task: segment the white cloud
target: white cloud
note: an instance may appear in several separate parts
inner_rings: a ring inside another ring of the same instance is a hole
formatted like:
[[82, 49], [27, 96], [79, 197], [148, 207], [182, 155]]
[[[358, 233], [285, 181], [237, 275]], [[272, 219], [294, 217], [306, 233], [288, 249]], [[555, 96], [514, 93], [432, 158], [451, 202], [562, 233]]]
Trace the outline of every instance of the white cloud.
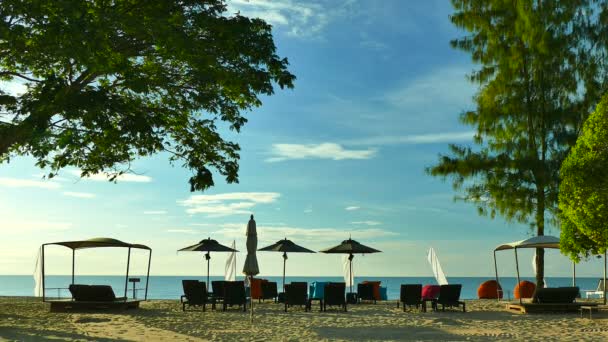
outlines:
[[386, 145], [409, 144], [423, 144], [444, 143], [467, 142], [472, 142], [475, 132], [473, 131], [469, 131], [465, 132], [450, 132], [434, 133], [414, 135], [392, 136], [382, 136], [357, 139], [343, 142], [346, 144], [355, 146], [359, 145], [363, 145], [367, 146], [372, 145]]
[[361, 225], [376, 226], [382, 224], [382, 222], [376, 221], [353, 221], [355, 222], [351, 222], [351, 224]]
[[349, 150], [344, 148], [340, 145], [335, 143], [323, 143], [319, 144], [273, 144], [272, 151], [273, 156], [265, 161], [276, 162], [287, 160], [310, 159], [329, 159], [339, 161], [337, 160], [358, 159], [370, 159], [375, 155], [376, 151], [375, 149], [360, 150]]
[[358, 206], [349, 206], [345, 208], [345, 210], [350, 211], [360, 210], [359, 209], [361, 208]]
[[62, 186], [58, 183], [50, 181], [21, 179], [16, 178], [4, 177], [0, 177], [0, 186], [15, 188], [32, 188], [53, 189], [57, 189]]
[[26, 233], [48, 231], [63, 231], [68, 230], [72, 228], [72, 223], [64, 222], [35, 221], [17, 221], [13, 222], [9, 221], [10, 222], [3, 222], [0, 226], [0, 231], [8, 233]]
[[310, 208], [307, 209], [306, 210], [305, 208], [304, 213], [308, 214], [313, 212], [314, 211]]
[[143, 214], [148, 215], [166, 215], [167, 213], [167, 211], [163, 210], [152, 210], [148, 211], [144, 211]]
[[209, 217], [218, 217], [242, 214], [250, 214], [252, 208], [259, 204], [267, 204], [275, 202], [280, 196], [280, 193], [270, 192], [238, 192], [234, 193], [228, 193], [209, 195], [191, 195], [188, 199], [177, 202], [181, 205], [187, 207], [186, 212], [189, 214], [205, 214]]
[[10, 95], [15, 96], [20, 96], [26, 93], [27, 91], [27, 87], [26, 83], [22, 80], [18, 80], [17, 78], [14, 80], [9, 82], [5, 81], [0, 81], [0, 89]]
[[62, 195], [73, 197], [85, 199], [90, 199], [96, 197], [96, 195], [92, 193], [76, 192], [71, 192], [67, 191], [62, 193], [64, 194]]
[[[146, 183], [151, 182], [152, 178], [148, 176], [127, 173], [117, 176], [115, 180], [119, 182], [127, 182]], [[84, 179], [95, 181], [108, 181], [111, 176], [109, 173], [103, 172], [102, 173], [90, 175], [90, 176], [83, 178]], [[75, 176], [81, 177], [82, 170], [70, 170], [69, 173]]]
[[241, 15], [254, 18], [260, 18], [272, 25], [276, 27], [281, 27], [287, 29], [287, 35], [294, 37], [305, 37], [318, 36], [331, 20], [335, 16], [339, 15], [343, 12], [331, 11], [318, 3], [300, 0], [296, 1], [292, 0], [230, 0], [228, 3], [230, 13], [239, 11]]
[[196, 234], [200, 232], [197, 231], [192, 229], [168, 229], [167, 232], [172, 233], [192, 234]]

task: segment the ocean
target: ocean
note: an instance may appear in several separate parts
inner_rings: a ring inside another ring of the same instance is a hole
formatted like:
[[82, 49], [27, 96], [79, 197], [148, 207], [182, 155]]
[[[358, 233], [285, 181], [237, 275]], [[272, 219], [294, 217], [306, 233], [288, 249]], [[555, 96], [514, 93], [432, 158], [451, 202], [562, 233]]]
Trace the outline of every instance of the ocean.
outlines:
[[[194, 279], [206, 281], [206, 277], [198, 276], [151, 276], [149, 282], [148, 299], [178, 299], [183, 294], [181, 280], [186, 279]], [[0, 275], [0, 296], [34, 296], [34, 280], [32, 276], [22, 275]], [[355, 277], [355, 284], [365, 280], [381, 280], [381, 286], [387, 286], [388, 299], [398, 299], [401, 284], [437, 284], [433, 277], [370, 277]], [[111, 285], [117, 296], [122, 296], [124, 292], [125, 276], [80, 276], [76, 275], [74, 283], [83, 284]], [[448, 283], [453, 284], [462, 284], [461, 299], [477, 299], [477, 288], [483, 282], [494, 277], [448, 277]], [[71, 282], [71, 276], [57, 275], [47, 275], [45, 284], [47, 296], [56, 297], [58, 294], [63, 297], [69, 297], [68, 287]], [[344, 281], [342, 277], [301, 277], [287, 276], [285, 282], [302, 281], [310, 283], [314, 281]], [[564, 277], [548, 277], [546, 281], [549, 287], [572, 286], [572, 278]], [[596, 289], [598, 282], [598, 278], [576, 278], [576, 284], [582, 290]], [[516, 281], [516, 277], [501, 277], [500, 282], [507, 296], [511, 298]], [[277, 282], [278, 289], [281, 290], [282, 277], [268, 276], [262, 278]], [[130, 275], [133, 277], [138, 277], [142, 280], [136, 287], [145, 288], [145, 276]], [[132, 284], [128, 283], [128, 296], [132, 298]], [[210, 280], [223, 280], [223, 277], [211, 276]], [[143, 298], [143, 291], [137, 291], [137, 298]], [[534, 282], [533, 278], [525, 277], [521, 279]], [[242, 280], [242, 277], [237, 277], [237, 280]], [[48, 288], [61, 288], [59, 290]]]

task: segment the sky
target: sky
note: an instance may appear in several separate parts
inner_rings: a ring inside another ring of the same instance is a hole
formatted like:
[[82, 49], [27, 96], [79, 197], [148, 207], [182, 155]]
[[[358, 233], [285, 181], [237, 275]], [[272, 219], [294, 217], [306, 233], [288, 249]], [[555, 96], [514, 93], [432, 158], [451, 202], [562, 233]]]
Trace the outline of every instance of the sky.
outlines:
[[[494, 276], [492, 252], [497, 245], [530, 237], [534, 234], [528, 226], [479, 216], [474, 205], [455, 201], [451, 183], [427, 175], [424, 170], [438, 161], [438, 155], [447, 152], [448, 143], [471, 144], [473, 129], [458, 122], [460, 112], [474, 108], [471, 100], [477, 89], [465, 79], [475, 67], [467, 54], [450, 48], [449, 41], [466, 34], [452, 26], [448, 17], [453, 11], [448, 1], [391, 1], [229, 0], [229, 10], [271, 22], [279, 55], [289, 59], [291, 72], [297, 76], [294, 90], [277, 90], [273, 97], [262, 97], [263, 105], [245, 114], [249, 121], [239, 134], [223, 131], [224, 137], [241, 144], [240, 183], [228, 184], [218, 175], [215, 179], [216, 186], [206, 192], [189, 193], [188, 171], [168, 163], [168, 156], [161, 154], [132, 163], [136, 174], [127, 174], [110, 184], [102, 174], [80, 180], [77, 168], [67, 168], [52, 180], [45, 180], [31, 157], [16, 158], [0, 167], [0, 274], [32, 274], [41, 243], [107, 236], [153, 248], [152, 275], [204, 275], [206, 270], [200, 253], [176, 253], [179, 249], [209, 237], [229, 246], [235, 240], [237, 249], [237, 267], [240, 274], [245, 254], [245, 229], [250, 214], [255, 214], [260, 248], [285, 237], [314, 251], [333, 246], [350, 237], [383, 252], [354, 258], [356, 276], [432, 276], [426, 256], [429, 247], [434, 247], [447, 276]], [[286, 273], [295, 276], [338, 276], [342, 274], [341, 257], [335, 255], [290, 253]], [[101, 249], [78, 251], [77, 274], [124, 274], [126, 250]], [[48, 247], [47, 274], [70, 274], [70, 251], [62, 247]], [[556, 251], [547, 251], [546, 276], [569, 276], [572, 268], [567, 258]], [[261, 277], [282, 274], [281, 253], [258, 252]], [[498, 258], [500, 275], [516, 276], [512, 252], [502, 252]], [[601, 276], [601, 262], [593, 260], [576, 267], [578, 276]], [[223, 275], [227, 253], [212, 253], [211, 275]], [[532, 276], [532, 251], [520, 252], [521, 275]], [[132, 274], [145, 272], [147, 254], [135, 251]], [[18, 92], [22, 86], [5, 82], [0, 88]], [[560, 235], [554, 228], [549, 234]]]

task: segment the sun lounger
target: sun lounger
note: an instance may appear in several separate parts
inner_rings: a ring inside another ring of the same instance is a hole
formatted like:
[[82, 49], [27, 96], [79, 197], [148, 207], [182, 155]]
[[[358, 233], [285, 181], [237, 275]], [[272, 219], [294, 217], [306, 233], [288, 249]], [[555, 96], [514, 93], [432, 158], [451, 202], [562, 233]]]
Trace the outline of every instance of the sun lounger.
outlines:
[[212, 299], [209, 298], [206, 288], [206, 282], [200, 282], [197, 280], [182, 280], [184, 295], [181, 296], [180, 301], [182, 304], [182, 310], [185, 311], [186, 304], [188, 307], [197, 306], [202, 306], [204, 312], [206, 309], [206, 304], [211, 302], [214, 308], [214, 303]]
[[599, 303], [575, 302], [575, 300], [579, 294], [579, 287], [560, 287], [558, 288], [537, 288], [534, 294], [531, 302], [515, 303], [507, 304], [507, 310], [523, 313], [535, 313], [558, 312], [575, 312], [581, 310], [582, 306], [591, 307], [595, 307]]
[[324, 290], [323, 311], [326, 311], [326, 306], [341, 306], [346, 313], [347, 307], [345, 296], [345, 283], [327, 283]]
[[590, 298], [590, 296], [596, 295], [600, 298], [604, 298], [605, 293], [604, 290], [604, 283], [603, 279], [599, 279], [597, 287], [595, 290], [583, 290], [581, 291], [585, 293], [585, 297], [588, 298]]
[[224, 285], [227, 281], [213, 281], [211, 282], [212, 288], [212, 293], [210, 294], [213, 298], [216, 303], [222, 302], [224, 298]]
[[374, 302], [374, 304], [376, 303], [376, 299], [374, 295], [373, 286], [373, 284], [369, 283], [359, 283], [357, 286], [357, 298], [359, 302], [365, 300]]
[[422, 299], [422, 284], [402, 284], [400, 288], [400, 298], [398, 302], [398, 308], [400, 302], [403, 303], [403, 311], [406, 312], [406, 307], [410, 307], [414, 306], [418, 309], [421, 309], [423, 304]]
[[116, 297], [111, 287], [107, 285], [87, 285], [73, 284], [68, 287], [73, 299], [63, 299], [46, 301], [51, 305], [50, 310], [53, 312], [65, 311], [69, 309], [122, 309], [135, 308], [139, 307], [140, 300], [129, 300], [125, 297]]
[[285, 313], [289, 307], [296, 305], [300, 306], [304, 306], [305, 311], [310, 311], [310, 303], [307, 297], [307, 283], [303, 283], [298, 283], [285, 284]]
[[225, 281], [224, 286], [223, 305], [222, 307], [224, 312], [228, 306], [233, 306], [235, 305], [243, 307], [243, 311], [246, 311], [247, 302], [246, 298], [244, 282], [242, 281]]
[[458, 307], [462, 306], [463, 312], [466, 312], [466, 305], [464, 301], [460, 301], [460, 296], [462, 285], [460, 284], [453, 284], [449, 285], [441, 285], [439, 295], [436, 301], [435, 305], [435, 309], [438, 310], [438, 305], [442, 305], [442, 311], [445, 311], [445, 307]]
[[268, 282], [263, 282], [261, 285], [262, 295], [260, 299], [263, 300], [268, 299], [272, 299], [276, 302], [277, 296], [278, 298], [277, 283], [275, 282], [270, 282], [266, 281]]

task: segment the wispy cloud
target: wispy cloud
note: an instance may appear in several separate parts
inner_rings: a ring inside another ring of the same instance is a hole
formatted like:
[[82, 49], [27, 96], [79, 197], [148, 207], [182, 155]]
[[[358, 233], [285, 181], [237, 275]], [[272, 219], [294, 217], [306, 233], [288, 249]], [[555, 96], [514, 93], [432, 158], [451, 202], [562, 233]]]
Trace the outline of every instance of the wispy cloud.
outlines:
[[313, 211], [313, 209], [312, 208], [308, 208], [303, 211], [303, 212], [307, 214], [312, 213]]
[[73, 197], [85, 199], [91, 199], [96, 197], [96, 195], [92, 193], [78, 192], [73, 192], [67, 191], [62, 193], [64, 194], [63, 195], [71, 197]]
[[348, 159], [370, 159], [375, 155], [376, 151], [375, 149], [358, 150], [352, 150], [346, 149], [340, 145], [335, 143], [323, 143], [319, 144], [273, 144], [271, 152], [274, 156], [265, 160], [269, 162], [276, 162], [288, 160], [315, 159], [347, 160]]
[[424, 134], [395, 136], [386, 136], [370, 137], [350, 140], [343, 143], [354, 146], [370, 146], [408, 144], [425, 144], [444, 143], [467, 142], [471, 142], [475, 134], [474, 130], [464, 132], [445, 132]]
[[360, 225], [376, 226], [382, 224], [382, 222], [376, 221], [353, 221], [355, 222], [351, 222], [351, 224]]
[[0, 177], [0, 186], [15, 188], [32, 188], [53, 189], [57, 189], [62, 186], [58, 183], [50, 181], [22, 179], [16, 178], [4, 177]]
[[199, 231], [191, 229], [167, 229], [167, 232], [172, 233], [190, 234], [196, 234], [200, 233]]
[[358, 206], [349, 206], [345, 208], [345, 210], [350, 211], [360, 210], [359, 209], [361, 208]]
[[245, 16], [257, 18], [261, 18], [275, 27], [282, 28], [286, 30], [288, 36], [304, 38], [311, 37], [318, 37], [329, 23], [337, 17], [346, 15], [352, 3], [348, 1], [337, 6], [329, 7], [329, 3], [320, 3], [315, 1], [293, 0], [228, 0], [229, 11], [234, 12], [239, 12]]
[[[116, 177], [116, 181], [121, 182], [127, 182], [146, 183], [151, 182], [152, 178], [148, 176], [126, 173]], [[104, 172], [104, 173], [95, 174], [82, 178], [85, 179], [95, 181], [108, 181], [111, 176], [110, 174]], [[79, 170], [70, 170], [69, 173], [80, 178], [83, 171]]]
[[248, 214], [252, 212], [249, 210], [259, 204], [267, 204], [275, 202], [280, 196], [280, 193], [270, 192], [240, 192], [236, 193], [227, 193], [211, 195], [191, 195], [188, 199], [177, 202], [181, 205], [187, 207], [186, 212], [189, 214], [205, 214], [210, 217], [218, 217], [242, 214]]
[[17, 221], [13, 222], [9, 221], [10, 222], [4, 222], [0, 227], [0, 231], [11, 233], [37, 232], [48, 231], [63, 231], [68, 230], [72, 228], [72, 223], [66, 222], [37, 221]]
[[167, 211], [163, 210], [152, 210], [148, 211], [144, 211], [143, 214], [148, 215], [166, 215], [167, 213]]

